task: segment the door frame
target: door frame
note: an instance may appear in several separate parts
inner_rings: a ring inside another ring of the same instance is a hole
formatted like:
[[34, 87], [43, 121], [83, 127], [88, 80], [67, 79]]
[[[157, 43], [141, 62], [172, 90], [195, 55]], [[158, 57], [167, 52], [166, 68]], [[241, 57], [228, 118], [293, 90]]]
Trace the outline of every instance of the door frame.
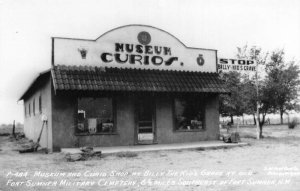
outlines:
[[[138, 114], [139, 108], [138, 110], [139, 105], [138, 101], [140, 96], [144, 96], [146, 95], [136, 96], [136, 101], [134, 103], [134, 117], [135, 121], [134, 134], [134, 144], [137, 145], [141, 145], [141, 142], [140, 144], [138, 138], [139, 122], [139, 112]], [[157, 133], [156, 116], [156, 98], [153, 96], [146, 96], [150, 101], [154, 103], [152, 109], [152, 124], [153, 136], [153, 140], [151, 144], [157, 144]]]

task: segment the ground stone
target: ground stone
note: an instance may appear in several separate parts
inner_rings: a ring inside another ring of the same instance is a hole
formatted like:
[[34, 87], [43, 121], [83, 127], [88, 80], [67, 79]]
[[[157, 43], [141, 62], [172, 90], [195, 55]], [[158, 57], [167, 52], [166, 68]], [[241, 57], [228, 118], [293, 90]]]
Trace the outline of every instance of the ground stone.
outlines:
[[78, 153], [74, 154], [67, 153], [65, 157], [67, 160], [67, 161], [71, 162], [78, 161], [82, 159], [82, 155]]

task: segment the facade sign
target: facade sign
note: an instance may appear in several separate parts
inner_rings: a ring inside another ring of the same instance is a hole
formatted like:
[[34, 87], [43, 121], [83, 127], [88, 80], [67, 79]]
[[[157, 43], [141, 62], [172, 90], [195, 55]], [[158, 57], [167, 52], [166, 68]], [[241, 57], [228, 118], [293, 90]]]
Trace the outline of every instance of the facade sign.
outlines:
[[219, 58], [218, 61], [218, 71], [234, 71], [243, 72], [241, 71], [248, 72], [255, 72], [256, 70], [256, 62], [253, 60], [237, 59], [233, 59]]
[[189, 71], [216, 72], [217, 70], [216, 50], [193, 48], [187, 47], [175, 37], [164, 31], [153, 27], [141, 25], [130, 25], [114, 29], [104, 34], [95, 40], [70, 39], [64, 38], [53, 38], [53, 65], [60, 65], [94, 66], [105, 67], [135, 68], [148, 69], [170, 70]]

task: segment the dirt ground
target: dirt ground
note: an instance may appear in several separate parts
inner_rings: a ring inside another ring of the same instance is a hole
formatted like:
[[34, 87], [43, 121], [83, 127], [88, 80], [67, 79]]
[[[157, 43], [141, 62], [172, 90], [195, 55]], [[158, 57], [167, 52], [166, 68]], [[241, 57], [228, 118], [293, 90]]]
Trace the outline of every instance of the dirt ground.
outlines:
[[254, 139], [255, 133], [255, 128], [240, 128], [242, 141], [250, 143], [250, 146], [240, 147], [229, 149], [207, 150], [163, 151], [138, 153], [137, 155], [107, 156], [100, 158], [96, 158], [85, 161], [67, 162], [61, 153], [46, 154], [42, 153], [33, 153], [19, 154], [16, 150], [19, 146], [15, 141], [11, 141], [8, 136], [0, 136], [0, 191], [13, 190], [202, 190], [208, 191], [213, 190], [248, 191], [252, 190], [267, 191], [285, 190], [290, 191], [300, 191], [300, 127], [290, 130], [285, 126], [269, 126], [264, 128], [265, 139], [259, 141]]

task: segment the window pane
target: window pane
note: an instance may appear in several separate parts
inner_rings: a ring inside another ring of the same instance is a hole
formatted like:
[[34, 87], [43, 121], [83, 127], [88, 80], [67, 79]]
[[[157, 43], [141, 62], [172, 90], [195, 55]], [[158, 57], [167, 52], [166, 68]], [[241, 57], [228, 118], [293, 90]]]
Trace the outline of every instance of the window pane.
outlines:
[[35, 98], [33, 101], [33, 115], [35, 115]]
[[204, 123], [204, 105], [201, 98], [194, 97], [190, 98], [186, 98], [176, 98], [174, 102], [176, 122], [176, 129], [179, 130], [188, 130], [199, 129], [203, 129], [204, 127], [203, 123]]
[[78, 121], [77, 130], [79, 133], [82, 132], [96, 133], [107, 132], [112, 132], [114, 131], [113, 110], [112, 102], [112, 98], [80, 98], [82, 99], [78, 99], [78, 115], [77, 119]]
[[39, 112], [42, 113], [42, 98], [40, 94], [39, 99]]

